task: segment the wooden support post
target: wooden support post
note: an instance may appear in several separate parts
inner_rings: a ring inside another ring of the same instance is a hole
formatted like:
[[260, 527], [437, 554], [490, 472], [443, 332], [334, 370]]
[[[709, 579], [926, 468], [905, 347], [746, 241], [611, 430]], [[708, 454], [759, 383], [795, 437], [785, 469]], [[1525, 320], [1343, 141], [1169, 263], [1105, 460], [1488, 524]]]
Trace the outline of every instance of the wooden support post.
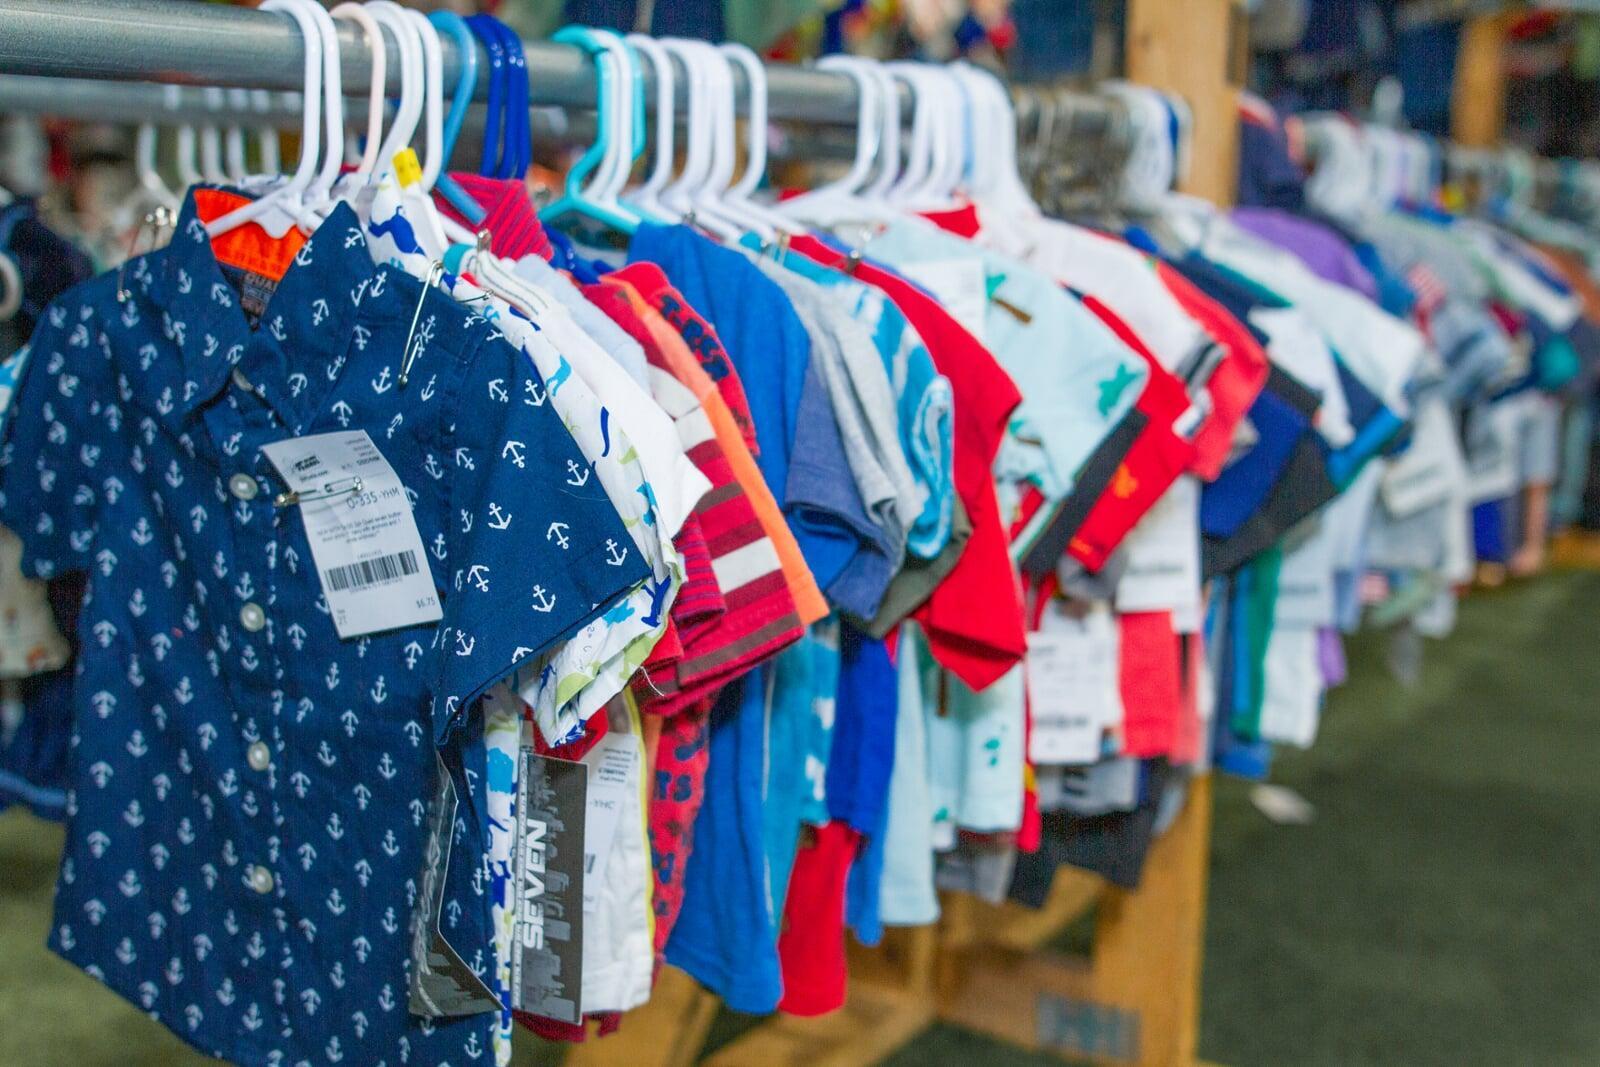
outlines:
[[1231, 0], [1127, 0], [1126, 69], [1128, 80], [1176, 94], [1188, 102], [1194, 118], [1191, 162], [1187, 177], [1180, 183], [1181, 190], [1224, 205], [1233, 201], [1237, 178], [1238, 130], [1236, 77], [1243, 25]]
[[[1194, 780], [1184, 810], [1169, 831], [1153, 844], [1138, 891], [1107, 888], [1099, 897], [1092, 954], [1088, 960], [1033, 948], [1028, 939], [1000, 937], [966, 950], [948, 967], [955, 980], [941, 986], [940, 1019], [1022, 1046], [1071, 1058], [1152, 1067], [1192, 1067], [1196, 1062], [1199, 997], [1211, 815], [1210, 778]], [[1062, 870], [1068, 889], [1053, 888], [1049, 911], [1059, 907], [1058, 922], [1070, 921], [1069, 903], [1086, 903], [1081, 872]]]
[[1505, 77], [1503, 49], [1509, 18], [1504, 12], [1473, 17], [1463, 26], [1457, 55], [1452, 96], [1452, 138], [1460, 146], [1475, 148], [1493, 147], [1501, 141], [1505, 116]]

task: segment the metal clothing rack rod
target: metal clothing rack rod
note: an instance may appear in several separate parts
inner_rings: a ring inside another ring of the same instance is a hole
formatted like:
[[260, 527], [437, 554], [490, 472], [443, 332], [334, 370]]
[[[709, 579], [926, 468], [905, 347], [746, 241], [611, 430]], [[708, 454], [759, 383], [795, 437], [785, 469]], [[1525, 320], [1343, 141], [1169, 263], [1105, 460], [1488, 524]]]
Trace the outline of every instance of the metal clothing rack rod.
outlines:
[[[276, 91], [297, 90], [301, 87], [303, 44], [290, 16], [240, 7], [161, 0], [97, 0], [93, 3], [65, 3], [60, 0], [0, 0], [0, 73], [65, 79], [160, 83]], [[790, 64], [768, 64], [769, 115], [772, 120], [852, 126], [857, 114], [857, 89], [849, 75]], [[591, 108], [595, 99], [594, 64], [575, 47], [543, 41], [525, 41], [531, 104]], [[344, 79], [352, 94], [367, 84], [371, 57], [358, 28], [343, 22], [338, 28]], [[453, 38], [442, 39], [445, 82], [453, 85], [460, 62]], [[476, 98], [487, 98], [490, 65], [481, 47]], [[107, 97], [105, 118], [127, 118], [134, 102], [119, 103]], [[747, 103], [743, 71], [735, 65], [736, 99], [741, 110]], [[66, 90], [86, 108], [101, 99], [86, 88]], [[399, 91], [398, 58], [388, 63], [390, 90]], [[1111, 108], [1111, 102], [1085, 93], [1085, 109]], [[397, 58], [397, 48], [385, 28], [385, 47]], [[66, 99], [57, 108], [75, 106]]]

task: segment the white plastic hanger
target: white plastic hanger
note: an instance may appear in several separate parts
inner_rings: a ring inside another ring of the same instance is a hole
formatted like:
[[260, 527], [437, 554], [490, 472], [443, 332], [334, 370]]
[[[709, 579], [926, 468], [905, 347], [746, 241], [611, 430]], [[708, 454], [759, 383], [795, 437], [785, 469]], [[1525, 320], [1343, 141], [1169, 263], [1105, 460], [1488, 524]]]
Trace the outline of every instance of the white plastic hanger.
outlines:
[[179, 177], [186, 189], [199, 184], [204, 180], [200, 167], [197, 146], [197, 130], [193, 124], [183, 123], [177, 127], [175, 138], [175, 166]]
[[344, 140], [344, 102], [339, 44], [335, 22], [320, 3], [311, 3], [308, 10], [317, 27], [322, 44], [323, 82], [323, 114], [326, 125], [322, 162], [315, 178], [307, 189], [299, 220], [303, 228], [314, 229], [334, 203], [334, 187], [339, 178]]
[[443, 92], [443, 69], [442, 48], [438, 31], [426, 16], [415, 10], [405, 9], [421, 48], [424, 110], [424, 151], [421, 162], [422, 168], [421, 184], [424, 191], [431, 191], [443, 166], [442, 152]]
[[754, 232], [769, 240], [778, 234], [793, 234], [797, 229], [791, 220], [769, 206], [753, 199], [755, 191], [765, 177], [768, 147], [768, 86], [765, 66], [752, 50], [740, 43], [722, 44], [720, 52], [743, 70], [751, 94], [746, 119], [746, 168], [721, 198], [727, 210], [737, 219], [743, 220]]
[[697, 223], [723, 241], [737, 241], [746, 229], [728, 213], [721, 199], [732, 178], [736, 160], [734, 100], [734, 86], [728, 61], [713, 45], [695, 40], [690, 47], [691, 62], [700, 66], [707, 76], [707, 118], [711, 131], [711, 158], [704, 178], [693, 196], [693, 211]]
[[[196, 128], [199, 151], [199, 171], [204, 181], [219, 184], [227, 181], [227, 176], [223, 169], [221, 131], [216, 121], [208, 116], [208, 120]], [[224, 92], [220, 87], [208, 86], [201, 90], [202, 98], [208, 112], [213, 114], [220, 110], [224, 103]]]
[[955, 72], [969, 90], [978, 106], [972, 125], [974, 152], [992, 164], [984, 175], [982, 192], [974, 194], [1004, 210], [1030, 215], [1038, 215], [1042, 213], [1029, 192], [1028, 185], [1021, 176], [1018, 163], [1016, 114], [1010, 94], [993, 74], [966, 63], [955, 64]]
[[884, 194], [891, 203], [902, 204], [909, 202], [925, 183], [932, 169], [935, 140], [933, 135], [934, 109], [931, 101], [932, 93], [924, 91], [926, 84], [920, 64], [904, 61], [887, 63], [887, 69], [905, 83], [911, 90], [913, 105], [911, 138], [907, 147], [905, 165], [894, 183]]
[[402, 190], [402, 200], [414, 224], [419, 242], [431, 258], [441, 258], [452, 242], [472, 244], [477, 237], [471, 230], [444, 217], [432, 200], [431, 191], [443, 166], [443, 71], [442, 48], [437, 30], [427, 17], [407, 8], [406, 14], [413, 31], [421, 60], [419, 71], [423, 82], [421, 93], [425, 107], [425, 156], [420, 162], [421, 178]]
[[685, 220], [693, 209], [693, 193], [704, 180], [711, 161], [711, 129], [707, 112], [708, 80], [704, 68], [694, 63], [690, 55], [696, 42], [678, 38], [665, 38], [660, 43], [683, 67], [687, 85], [686, 100], [686, 149], [683, 167], [676, 177], [660, 192], [659, 202], [680, 220]]
[[969, 110], [966, 98], [952, 73], [943, 65], [924, 66], [924, 76], [927, 89], [932, 91], [937, 109], [933, 116], [933, 132], [935, 140], [932, 169], [922, 191], [918, 206], [925, 210], [951, 207], [957, 204], [957, 195], [964, 185], [968, 163], [968, 143]]
[[870, 70], [868, 60], [848, 55], [831, 55], [817, 62], [818, 69], [844, 72], [855, 82], [858, 96], [855, 150], [850, 168], [841, 176], [779, 204], [777, 208], [795, 219], [828, 220], [847, 213], [864, 213], [865, 205], [858, 193], [871, 174], [881, 139], [879, 95], [881, 91], [878, 80]]
[[227, 107], [233, 119], [224, 130], [224, 165], [228, 180], [235, 185], [243, 184], [248, 174], [244, 128], [240, 117], [249, 109], [249, 91], [241, 88], [226, 89]]
[[157, 154], [160, 131], [154, 123], [143, 123], [137, 128], [135, 148], [135, 169], [141, 190], [159, 205], [174, 209], [179, 206], [180, 197], [169, 188], [159, 172], [157, 165]]
[[[667, 210], [660, 200], [661, 192], [671, 178], [674, 164], [675, 118], [675, 76], [671, 57], [658, 41], [645, 34], [633, 33], [625, 39], [649, 62], [655, 76], [656, 102], [654, 127], [655, 135], [651, 171], [643, 184], [626, 202], [645, 216], [666, 216]], [[647, 117], [640, 115], [639, 120], [648, 126]]]
[[278, 130], [266, 116], [271, 109], [271, 93], [266, 90], [251, 90], [250, 97], [252, 106], [263, 115], [261, 127], [258, 136], [258, 150], [260, 157], [260, 167], [262, 175], [277, 175], [281, 169], [279, 138]]
[[383, 134], [384, 100], [387, 72], [387, 49], [379, 23], [361, 4], [348, 0], [331, 9], [330, 14], [333, 18], [355, 22], [361, 29], [371, 57], [368, 97], [368, 111], [364, 149], [355, 171], [355, 184], [363, 185], [375, 170]]
[[402, 85], [399, 103], [390, 128], [380, 147], [374, 180], [380, 180], [393, 172], [394, 156], [410, 144], [421, 116], [423, 107], [421, 79], [421, 47], [404, 10], [390, 0], [370, 0], [365, 6], [378, 21], [387, 26], [396, 40], [401, 67]]
[[274, 236], [281, 237], [293, 222], [303, 194], [314, 176], [321, 140], [322, 78], [321, 35], [314, 18], [307, 9], [309, 0], [263, 0], [261, 9], [286, 11], [294, 20], [301, 33], [304, 43], [303, 99], [304, 105], [301, 140], [301, 156], [294, 175], [281, 187], [212, 221], [207, 227], [208, 234], [214, 237], [251, 221], [257, 221]]
[[644, 116], [635, 114], [639, 69], [623, 38], [610, 31], [596, 29], [591, 31], [607, 53], [601, 59], [610, 69], [613, 89], [610, 100], [604, 103], [610, 107], [611, 131], [606, 153], [597, 167], [588, 193], [593, 202], [635, 225], [642, 220], [632, 208], [621, 201], [620, 195], [631, 173], [635, 159], [634, 146], [642, 142], [636, 134]]
[[880, 106], [880, 145], [878, 153], [879, 170], [861, 193], [864, 202], [875, 207], [881, 213], [892, 213], [887, 196], [888, 191], [895, 183], [899, 174], [902, 135], [899, 85], [883, 64], [872, 61], [866, 69], [879, 85], [878, 99]]

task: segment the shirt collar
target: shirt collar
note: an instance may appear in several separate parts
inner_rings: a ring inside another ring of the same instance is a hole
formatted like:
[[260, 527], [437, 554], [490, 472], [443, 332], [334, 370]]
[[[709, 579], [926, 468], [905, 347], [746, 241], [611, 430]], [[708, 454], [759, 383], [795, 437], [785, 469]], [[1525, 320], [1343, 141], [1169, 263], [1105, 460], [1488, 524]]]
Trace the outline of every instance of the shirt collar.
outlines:
[[[133, 286], [142, 289], [161, 314], [164, 333], [181, 350], [184, 385], [174, 414], [185, 414], [219, 394], [231, 370], [240, 365], [271, 402], [285, 399], [271, 395], [275, 383], [286, 382], [291, 369], [314, 366], [330, 368], [329, 382], [336, 379], [353, 339], [361, 347], [362, 320], [397, 317], [406, 313], [397, 287], [390, 283], [390, 268], [375, 266], [355, 212], [345, 203], [338, 203], [323, 223], [295, 249], [295, 237], [274, 241], [252, 223], [211, 240], [205, 223], [245, 201], [239, 192], [212, 186], [199, 186], [187, 195], [168, 246], [130, 262], [126, 270]], [[223, 262], [269, 276], [281, 269], [281, 276], [256, 329], [252, 330], [240, 304], [239, 293], [224, 274]]]

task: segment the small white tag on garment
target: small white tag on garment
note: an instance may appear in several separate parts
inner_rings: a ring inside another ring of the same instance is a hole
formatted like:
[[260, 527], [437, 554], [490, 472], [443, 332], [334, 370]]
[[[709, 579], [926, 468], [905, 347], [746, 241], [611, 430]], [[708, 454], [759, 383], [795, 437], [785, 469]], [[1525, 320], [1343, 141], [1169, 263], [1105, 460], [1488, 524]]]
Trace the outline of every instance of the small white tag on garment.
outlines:
[[1118, 674], [1118, 633], [1108, 610], [1095, 609], [1080, 619], [1051, 609], [1038, 632], [1029, 633], [1026, 666], [1030, 716], [1029, 761], [1038, 766], [1095, 763], [1102, 755], [1105, 731], [1121, 726], [1122, 712]]
[[261, 448], [290, 489], [275, 502], [299, 507], [323, 591], [340, 639], [441, 620], [441, 606], [407, 494], [397, 474], [365, 431], [343, 431], [290, 439]]
[[600, 740], [583, 759], [589, 773], [585, 841], [585, 877], [584, 912], [592, 915], [597, 907], [618, 826], [630, 794], [637, 795], [639, 788], [639, 739], [632, 734], [611, 732]]

